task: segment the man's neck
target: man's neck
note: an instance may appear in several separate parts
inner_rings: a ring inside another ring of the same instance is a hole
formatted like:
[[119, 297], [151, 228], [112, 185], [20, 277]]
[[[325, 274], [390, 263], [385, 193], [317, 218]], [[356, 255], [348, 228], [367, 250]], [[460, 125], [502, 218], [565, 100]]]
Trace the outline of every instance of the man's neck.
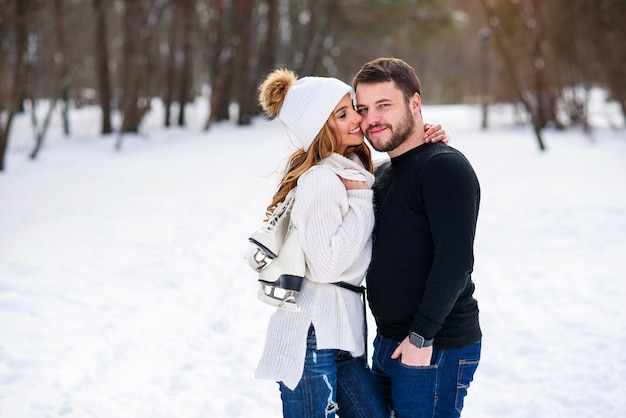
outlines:
[[387, 152], [390, 158], [393, 158], [401, 155], [425, 143], [424, 138], [424, 134], [423, 127], [416, 126], [415, 132], [400, 145], [393, 150]]

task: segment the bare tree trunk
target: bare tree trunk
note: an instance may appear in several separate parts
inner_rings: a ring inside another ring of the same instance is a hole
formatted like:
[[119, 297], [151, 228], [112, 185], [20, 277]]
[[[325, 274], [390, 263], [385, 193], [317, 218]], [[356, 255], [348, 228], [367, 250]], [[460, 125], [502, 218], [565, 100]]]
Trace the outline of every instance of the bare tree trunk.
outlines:
[[206, 51], [206, 60], [208, 69], [210, 90], [208, 100], [209, 108], [209, 112], [206, 118], [203, 130], [208, 130], [214, 121], [214, 103], [216, 92], [220, 58], [223, 52], [224, 46], [224, 21], [225, 9], [224, 0], [209, 0], [209, 3], [212, 7], [214, 17], [208, 22], [208, 31], [201, 36], [206, 40], [203, 50]]
[[[41, 127], [39, 126], [36, 114], [36, 101], [34, 96], [34, 92], [31, 92], [31, 115], [33, 130], [35, 133], [35, 146], [30, 155], [30, 159], [36, 159], [37, 156], [42, 147], [46, 135], [50, 126], [51, 119], [57, 104], [61, 95], [54, 95], [51, 100], [49, 107]], [[64, 76], [57, 80], [56, 81], [59, 86], [57, 92], [67, 90], [71, 80], [77, 72], [78, 68], [77, 66], [70, 71], [68, 68]], [[64, 105], [64, 112], [67, 112], [67, 101]]]
[[35, 134], [35, 145], [29, 156], [30, 160], [35, 160], [43, 144], [44, 139], [49, 127], [51, 119], [57, 104], [59, 98], [54, 97], [51, 101], [43, 123], [41, 127], [38, 126], [36, 115], [36, 106], [34, 97], [31, 97], [31, 107], [33, 126]]
[[229, 118], [229, 109], [232, 79], [232, 67], [234, 60], [234, 53], [231, 41], [231, 34], [235, 20], [234, 16], [236, 7], [232, 6], [228, 12], [224, 0], [215, 0], [215, 8], [217, 16], [216, 21], [220, 24], [224, 23], [225, 27], [218, 27], [215, 49], [216, 53], [212, 65], [213, 71], [211, 71], [213, 75], [211, 86], [210, 109], [210, 113], [204, 126], [204, 130], [208, 130], [214, 121], [225, 120]]
[[101, 110], [102, 108], [102, 122], [101, 133], [104, 135], [112, 132], [111, 115], [111, 95], [110, 74], [108, 60], [106, 26], [106, 15], [105, 0], [93, 0], [92, 4], [94, 11], [96, 21], [95, 36], [95, 46], [94, 50], [97, 70], [98, 94]]
[[240, 4], [238, 9], [239, 23], [237, 26], [239, 33], [239, 40], [237, 52], [237, 67], [234, 71], [238, 78], [237, 88], [238, 86], [237, 99], [239, 107], [238, 125], [247, 125], [251, 123], [252, 113], [252, 109], [254, 106], [254, 88], [252, 85], [256, 79], [254, 70], [257, 66], [254, 65], [255, 59], [252, 54], [252, 34], [253, 18], [254, 0], [240, 0]]
[[305, 51], [303, 64], [300, 70], [300, 75], [314, 75], [319, 73], [321, 61], [328, 49], [334, 42], [327, 42], [333, 38], [340, 6], [338, 0], [324, 0], [323, 2], [313, 1], [309, 10], [311, 18], [304, 42], [301, 46], [301, 50]]
[[[125, 0], [126, 9], [124, 16], [125, 43], [124, 47], [125, 63], [125, 70], [123, 110], [124, 115], [122, 123], [121, 133], [139, 131], [139, 126], [145, 114], [150, 110], [152, 97], [157, 95], [159, 77], [158, 64], [160, 56], [158, 52], [160, 23], [167, 3], [162, 1], [150, 2], [151, 6], [138, 0]], [[116, 143], [116, 149], [121, 149], [122, 135], [120, 134]]]
[[36, 114], [36, 105], [35, 92], [31, 90], [31, 115], [35, 137], [35, 145], [28, 157], [32, 160], [36, 159], [43, 145], [44, 139], [48, 131], [52, 117], [60, 98], [63, 102], [63, 106], [62, 115], [64, 136], [68, 137], [70, 133], [69, 126], [69, 84], [71, 79], [65, 54], [67, 50], [64, 33], [64, 13], [62, 0], [53, 0], [54, 16], [54, 29], [56, 44], [56, 49], [54, 57], [56, 67], [55, 78], [53, 81], [56, 85], [43, 122], [41, 126], [39, 126]]
[[309, 12], [310, 17], [302, 48], [304, 52], [304, 58], [300, 74], [302, 76], [311, 75], [315, 75], [314, 72], [315, 71], [314, 64], [320, 51], [324, 35], [318, 29], [320, 17], [320, 1], [312, 1], [310, 5]]
[[480, 45], [481, 43], [480, 72], [480, 86], [481, 118], [481, 129], [485, 131], [488, 127], [488, 109], [490, 100], [489, 81], [490, 70], [489, 49], [489, 41], [491, 37], [491, 31], [487, 28], [483, 28], [479, 31]]
[[176, 72], [176, 61], [178, 46], [178, 33], [180, 24], [181, 10], [181, 4], [178, 0], [172, 3], [172, 17], [170, 25], [169, 38], [169, 54], [167, 64], [166, 74], [164, 82], [165, 84], [164, 100], [165, 114], [164, 126], [169, 128], [171, 117], [171, 110], [174, 92], [174, 83]]
[[[136, 0], [125, 0], [124, 27], [124, 61], [125, 59], [124, 74], [125, 78], [124, 83], [123, 118], [121, 130], [122, 133], [133, 132], [138, 132], [138, 127], [140, 119], [140, 113], [138, 105], [139, 95], [139, 89], [141, 69], [139, 44], [141, 33], [142, 23], [140, 2]], [[121, 147], [121, 141], [118, 141], [117, 149]]]
[[541, 128], [547, 127], [550, 122], [558, 129], [564, 129], [563, 124], [558, 120], [556, 107], [558, 99], [560, 95], [558, 89], [554, 84], [555, 74], [555, 67], [549, 63], [549, 59], [554, 57], [549, 57], [549, 44], [547, 36], [547, 32], [544, 27], [545, 23], [543, 4], [538, 0], [532, 0], [535, 25], [533, 29], [532, 52], [533, 50], [534, 64], [535, 90], [534, 94], [537, 102], [537, 111]]
[[262, 76], [269, 73], [277, 61], [276, 56], [278, 41], [279, 9], [278, 10], [279, 0], [267, 0], [267, 32], [262, 53], [260, 54], [259, 73]]
[[55, 57], [55, 61], [58, 60], [57, 64], [58, 70], [57, 82], [59, 86], [59, 96], [63, 103], [62, 117], [63, 123], [63, 132], [66, 137], [70, 135], [69, 114], [69, 83], [65, 84], [63, 80], [68, 75], [68, 66], [67, 59], [65, 56], [65, 52], [67, 49], [67, 45], [65, 41], [64, 16], [64, 12], [62, 0], [54, 0], [54, 15], [57, 53]]
[[626, 7], [623, 1], [596, 1], [591, 3], [592, 28], [591, 32], [594, 39], [594, 48], [608, 83], [612, 98], [619, 103], [624, 117], [626, 118], [626, 65], [626, 51], [624, 47], [624, 40], [626, 36], [626, 20], [625, 16]]
[[0, 172], [5, 170], [5, 157], [9, 135], [13, 119], [16, 112], [20, 107], [20, 103], [23, 96], [23, 85], [26, 75], [26, 59], [28, 36], [28, 32], [32, 23], [32, 0], [21, 0], [13, 3], [15, 8], [14, 13], [15, 54], [16, 56], [9, 105], [7, 111], [7, 118], [4, 127], [0, 118]]
[[180, 76], [179, 97], [179, 103], [178, 126], [185, 127], [185, 109], [186, 105], [189, 101], [191, 80], [192, 76], [192, 51], [191, 44], [193, 32], [192, 33], [193, 23], [193, 12], [194, 2], [191, 0], [184, 0], [183, 6], [182, 56], [183, 62]]

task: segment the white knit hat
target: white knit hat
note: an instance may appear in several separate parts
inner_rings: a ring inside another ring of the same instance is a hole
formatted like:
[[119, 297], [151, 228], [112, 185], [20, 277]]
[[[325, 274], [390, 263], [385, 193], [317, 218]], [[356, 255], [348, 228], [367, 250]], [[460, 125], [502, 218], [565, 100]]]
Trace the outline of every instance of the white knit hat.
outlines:
[[294, 135], [306, 152], [315, 138], [321, 130], [334, 109], [344, 96], [352, 91], [349, 85], [335, 78], [319, 77], [304, 77], [297, 80], [288, 90], [283, 104], [278, 116]]

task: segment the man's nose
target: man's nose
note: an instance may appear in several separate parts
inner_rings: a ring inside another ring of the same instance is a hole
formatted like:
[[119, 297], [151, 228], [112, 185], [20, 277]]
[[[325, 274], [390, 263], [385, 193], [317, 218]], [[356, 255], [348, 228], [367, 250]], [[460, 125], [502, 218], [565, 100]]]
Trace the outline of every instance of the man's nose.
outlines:
[[376, 111], [368, 110], [365, 115], [364, 120], [368, 125], [372, 125], [380, 121], [380, 118]]

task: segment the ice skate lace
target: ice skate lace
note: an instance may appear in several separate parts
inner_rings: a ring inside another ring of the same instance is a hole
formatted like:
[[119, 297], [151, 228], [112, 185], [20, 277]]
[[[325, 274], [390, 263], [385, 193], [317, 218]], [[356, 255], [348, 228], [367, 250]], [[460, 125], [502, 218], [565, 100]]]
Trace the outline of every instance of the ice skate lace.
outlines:
[[293, 204], [295, 195], [295, 188], [288, 193], [283, 201], [277, 206], [268, 220], [264, 226], [265, 231], [272, 232], [275, 228], [280, 218], [290, 210]]

